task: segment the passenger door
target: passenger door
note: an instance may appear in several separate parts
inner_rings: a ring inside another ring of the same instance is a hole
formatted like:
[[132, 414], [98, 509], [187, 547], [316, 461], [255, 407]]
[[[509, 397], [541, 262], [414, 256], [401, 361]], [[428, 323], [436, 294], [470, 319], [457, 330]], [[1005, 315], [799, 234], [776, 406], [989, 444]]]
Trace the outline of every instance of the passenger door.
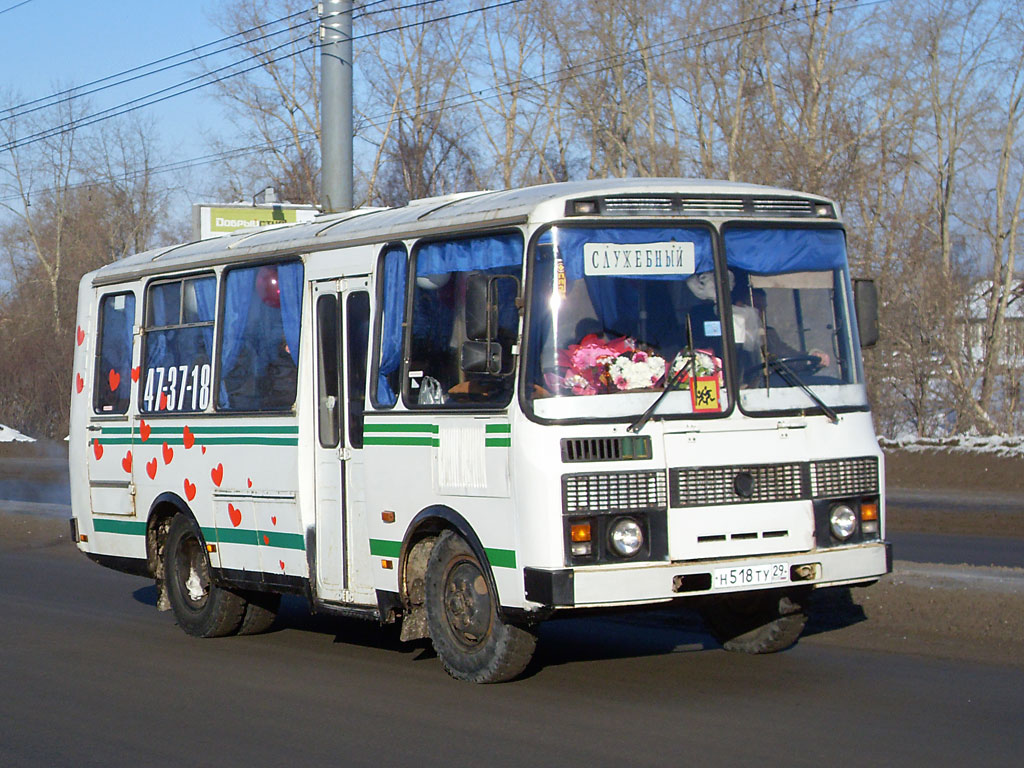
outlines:
[[369, 281], [366, 277], [319, 282], [313, 285], [314, 319], [316, 330], [316, 441], [314, 470], [316, 485], [316, 585], [320, 599], [343, 602], [369, 604], [374, 603], [374, 593], [370, 585], [365, 512], [365, 489], [363, 448], [363, 424], [370, 317]]
[[[93, 515], [112, 515], [131, 517], [135, 515], [135, 499], [133, 482], [134, 410], [131, 406], [133, 375], [134, 345], [136, 319], [136, 298], [133, 292], [120, 291], [103, 295], [99, 300], [88, 412], [87, 434], [89, 439], [88, 454], [90, 504]], [[77, 374], [76, 388], [82, 388], [81, 374]]]

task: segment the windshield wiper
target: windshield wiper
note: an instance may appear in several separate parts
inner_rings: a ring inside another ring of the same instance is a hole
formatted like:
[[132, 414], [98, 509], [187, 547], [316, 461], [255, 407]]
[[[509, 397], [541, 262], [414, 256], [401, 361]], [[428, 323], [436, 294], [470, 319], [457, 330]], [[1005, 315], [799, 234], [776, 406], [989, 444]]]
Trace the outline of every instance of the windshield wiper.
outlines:
[[673, 391], [683, 375], [689, 368], [689, 360], [680, 367], [680, 368], [666, 383], [664, 389], [649, 407], [632, 423], [627, 427], [627, 431], [635, 433], [639, 432], [651, 417], [659, 405], [671, 390]]
[[790, 385], [797, 386], [803, 390], [820, 409], [823, 414], [834, 424], [838, 424], [839, 419], [837, 413], [822, 400], [813, 391], [799, 376], [796, 372], [775, 355], [770, 353], [764, 358], [767, 365], [779, 373]]
[[[665, 388], [647, 409], [632, 423], [627, 428], [628, 432], [637, 433], [641, 430], [670, 391], [674, 390], [686, 371], [690, 370], [694, 379], [696, 378], [696, 357], [694, 349], [692, 328], [689, 314], [687, 314], [687, 335], [689, 344], [687, 350], [679, 351], [673, 359], [672, 365], [684, 352], [688, 351], [689, 359], [684, 362], [676, 373], [666, 380]], [[669, 372], [672, 366], [670, 365]]]

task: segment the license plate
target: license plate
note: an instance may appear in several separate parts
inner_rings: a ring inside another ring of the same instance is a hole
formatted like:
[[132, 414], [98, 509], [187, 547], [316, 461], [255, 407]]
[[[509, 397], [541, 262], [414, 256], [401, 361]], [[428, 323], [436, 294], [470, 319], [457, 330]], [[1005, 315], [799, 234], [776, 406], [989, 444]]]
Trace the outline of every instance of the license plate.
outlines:
[[788, 563], [773, 563], [756, 565], [714, 569], [712, 588], [715, 589], [781, 583], [790, 581], [790, 567]]

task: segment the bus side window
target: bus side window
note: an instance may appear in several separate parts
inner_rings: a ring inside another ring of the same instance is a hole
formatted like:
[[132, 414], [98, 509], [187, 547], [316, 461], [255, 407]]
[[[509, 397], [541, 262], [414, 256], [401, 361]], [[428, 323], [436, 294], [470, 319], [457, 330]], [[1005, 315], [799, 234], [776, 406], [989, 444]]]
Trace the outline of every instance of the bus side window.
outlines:
[[[460, 354], [468, 337], [466, 331], [466, 296], [470, 279], [498, 275], [519, 278], [522, 270], [523, 240], [519, 232], [422, 243], [415, 252], [416, 277], [413, 287], [408, 378], [405, 384], [406, 404], [410, 406], [451, 408], [481, 406], [502, 407], [509, 401], [512, 391], [512, 376], [470, 378], [462, 368]], [[499, 282], [498, 333], [504, 350], [508, 350], [509, 364], [518, 329], [518, 312], [514, 304], [515, 290], [508, 290], [516, 281]]]
[[299, 345], [299, 321], [302, 301], [303, 269], [301, 262], [283, 263], [233, 269], [226, 273], [217, 388], [217, 409], [224, 411], [289, 411], [295, 402]]
[[316, 307], [318, 347], [317, 366], [319, 424], [318, 430], [320, 445], [326, 448], [336, 448], [340, 441], [340, 412], [341, 406], [339, 350], [340, 350], [338, 301], [334, 294], [327, 294], [319, 297]]
[[207, 410], [211, 400], [211, 360], [216, 292], [216, 277], [209, 275], [153, 283], [148, 287], [142, 372], [140, 409], [144, 412], [194, 412]]
[[376, 368], [377, 374], [372, 388], [374, 405], [378, 408], [392, 408], [396, 403], [401, 386], [400, 378], [402, 355], [403, 327], [407, 279], [407, 255], [404, 246], [391, 246], [382, 255], [378, 272], [378, 289], [377, 298], [380, 316], [379, 351]]
[[346, 308], [347, 315], [346, 322], [347, 330], [346, 339], [348, 370], [348, 423], [350, 444], [354, 448], [361, 448], [363, 444], [363, 430], [370, 310], [368, 293], [361, 291], [348, 296]]
[[127, 412], [130, 398], [133, 329], [135, 321], [135, 295], [130, 293], [119, 293], [104, 296], [100, 304], [99, 325], [100, 329], [94, 380], [94, 409], [98, 414], [123, 414]]

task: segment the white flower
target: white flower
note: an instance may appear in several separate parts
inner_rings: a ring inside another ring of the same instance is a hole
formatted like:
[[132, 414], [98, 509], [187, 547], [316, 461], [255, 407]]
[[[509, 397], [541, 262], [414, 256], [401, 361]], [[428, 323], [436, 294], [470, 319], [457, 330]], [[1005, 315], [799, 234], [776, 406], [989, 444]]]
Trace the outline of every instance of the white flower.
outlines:
[[616, 387], [620, 390], [626, 390], [647, 388], [655, 385], [665, 372], [665, 360], [659, 356], [637, 353], [634, 360], [626, 355], [619, 356], [609, 365], [609, 374]]

